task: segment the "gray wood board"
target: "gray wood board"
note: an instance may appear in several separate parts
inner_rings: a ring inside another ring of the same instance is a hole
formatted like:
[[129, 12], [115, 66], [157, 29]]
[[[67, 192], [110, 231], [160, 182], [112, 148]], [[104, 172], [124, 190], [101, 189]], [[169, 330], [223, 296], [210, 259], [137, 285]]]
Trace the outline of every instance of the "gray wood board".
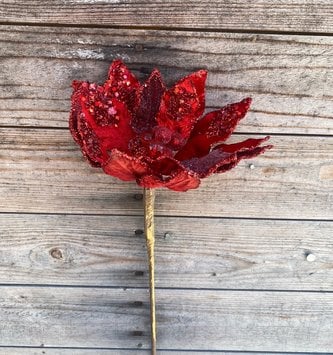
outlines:
[[[59, 348], [52, 348], [52, 349], [44, 347], [36, 348], [0, 348], [0, 354], [3, 355], [151, 355], [150, 350], [143, 350], [145, 349], [137, 350], [133, 349], [121, 350], [120, 349], [114, 350], [93, 348], [91, 349], [77, 349], [73, 348], [69, 349]], [[169, 350], [164, 350], [162, 351], [158, 351], [158, 355], [209, 355], [213, 354], [226, 355], [233, 355], [237, 354], [242, 355], [262, 355], [262, 352], [252, 352], [234, 351], [230, 352], [220, 351], [203, 351], [183, 350], [179, 351]], [[290, 355], [290, 351], [289, 353], [274, 352], [273, 355]], [[295, 355], [309, 355], [299, 352], [295, 353]], [[320, 353], [310, 353], [314, 355]], [[326, 353], [324, 354], [330, 355], [330, 353]], [[321, 352], [320, 355], [324, 355]]]
[[5, 22], [20, 22], [58, 24], [74, 24], [86, 26], [96, 25], [123, 26], [165, 27], [174, 28], [181, 27], [197, 29], [220, 29], [274, 31], [319, 32], [333, 32], [333, 6], [331, 0], [276, 0], [264, 1], [256, 0], [252, 1], [240, 0], [235, 1], [221, 0], [182, 1], [172, 0], [164, 1], [160, 0], [150, 1], [129, 0], [125, 1], [117, 0], [108, 1], [94, 0], [47, 1], [29, 0], [9, 0], [0, 2], [0, 21]]
[[[221, 291], [211, 291], [157, 290], [157, 298], [158, 344], [161, 349], [214, 350], [240, 350], [285, 352], [289, 351], [328, 352], [333, 348], [332, 326], [333, 316], [333, 293], [320, 293]], [[116, 289], [25, 287], [3, 287], [1, 289], [0, 303], [1, 301], [0, 316], [7, 321], [0, 323], [1, 344], [5, 345], [58, 346], [105, 347], [120, 348], [149, 348], [149, 318], [148, 291], [140, 289]]]
[[[333, 171], [332, 167], [333, 155], [333, 137], [313, 137], [273, 136], [271, 142], [276, 147], [258, 158], [241, 162], [238, 167], [224, 174], [212, 176], [202, 181], [201, 188], [184, 193], [179, 193], [164, 189], [158, 190], [157, 197], [156, 214], [191, 216], [218, 216], [268, 218], [333, 219], [332, 203]], [[3, 128], [0, 131], [0, 192], [2, 197], [0, 201], [0, 211], [5, 212], [91, 213], [96, 214], [142, 214], [142, 201], [135, 200], [135, 194], [143, 192], [134, 182], [125, 183], [105, 174], [99, 169], [89, 167], [67, 130]], [[237, 141], [250, 137], [237, 135], [232, 141]]]
[[71, 90], [70, 86], [73, 79], [88, 80], [101, 83], [106, 79], [108, 67], [114, 58], [122, 58], [142, 80], [155, 67], [159, 68], [169, 84], [192, 71], [203, 67], [209, 70], [207, 86], [207, 109], [212, 110], [248, 96], [254, 97], [251, 111], [238, 127], [237, 132], [252, 132], [303, 134], [333, 134], [333, 72], [332, 67], [333, 37], [265, 35], [194, 32], [140, 31], [124, 30], [60, 28], [13, 26], [1, 27], [0, 36], [0, 62], [1, 66], [0, 85], [0, 125], [67, 127]]
[[[156, 287], [231, 289], [313, 290], [333, 291], [333, 259], [332, 255], [333, 243], [333, 223], [324, 222], [244, 220], [202, 218], [196, 219], [190, 218], [160, 217], [156, 219]], [[142, 233], [143, 217], [44, 215], [20, 215], [2, 214], [0, 218], [0, 284], [42, 284], [141, 287], [148, 287], [146, 254], [144, 237]], [[309, 254], [313, 254], [316, 260], [312, 261]]]

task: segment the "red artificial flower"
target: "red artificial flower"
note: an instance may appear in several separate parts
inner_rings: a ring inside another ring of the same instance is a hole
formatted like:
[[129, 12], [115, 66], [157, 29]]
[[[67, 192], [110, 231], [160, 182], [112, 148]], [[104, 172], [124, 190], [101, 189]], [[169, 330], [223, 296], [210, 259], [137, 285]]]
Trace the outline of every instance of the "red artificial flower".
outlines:
[[238, 123], [245, 115], [249, 108], [251, 101], [250, 97], [202, 116], [205, 106], [205, 83], [208, 72], [200, 70], [180, 80], [170, 90], [165, 87], [159, 71], [155, 69], [143, 85], [138, 80], [121, 61], [117, 60], [111, 64], [106, 82], [102, 85], [87, 82], [73, 81], [72, 103], [69, 126], [74, 139], [80, 146], [83, 154], [93, 167], [101, 167], [105, 173], [126, 181], [136, 180], [139, 185], [146, 188], [166, 187], [173, 190], [180, 191], [197, 188], [201, 179], [215, 173], [221, 173], [231, 169], [242, 159], [254, 157], [273, 147], [269, 145], [259, 146], [270, 137], [259, 139], [250, 139], [234, 144], [223, 143], [232, 133]]

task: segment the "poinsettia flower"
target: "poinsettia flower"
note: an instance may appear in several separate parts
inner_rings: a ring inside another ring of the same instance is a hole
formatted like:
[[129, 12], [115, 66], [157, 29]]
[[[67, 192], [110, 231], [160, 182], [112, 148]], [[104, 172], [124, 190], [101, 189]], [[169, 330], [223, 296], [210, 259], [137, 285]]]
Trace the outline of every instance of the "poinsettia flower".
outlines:
[[83, 154], [92, 166], [102, 168], [105, 173], [126, 181], [136, 180], [139, 185], [146, 188], [166, 187], [173, 190], [180, 191], [197, 188], [201, 179], [212, 174], [226, 172], [238, 164], [240, 160], [255, 157], [273, 146], [261, 144], [270, 138], [250, 139], [234, 144], [224, 143], [230, 136], [238, 123], [245, 115], [250, 107], [251, 99], [247, 98], [239, 102], [231, 104], [202, 116], [205, 108], [205, 83], [208, 72], [200, 70], [183, 78], [167, 90], [159, 71], [155, 69], [143, 85], [119, 59], [111, 64], [106, 82], [102, 85], [81, 81], [74, 81], [70, 119], [70, 129], [74, 139], [80, 146]]

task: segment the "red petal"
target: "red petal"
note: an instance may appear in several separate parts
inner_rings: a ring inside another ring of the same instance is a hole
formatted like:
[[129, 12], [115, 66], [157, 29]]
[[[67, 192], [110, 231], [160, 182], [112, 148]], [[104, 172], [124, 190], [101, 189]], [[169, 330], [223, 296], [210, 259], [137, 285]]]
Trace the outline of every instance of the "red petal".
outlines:
[[140, 186], [147, 188], [152, 188], [165, 187], [175, 191], [184, 192], [188, 190], [197, 188], [200, 184], [200, 179], [192, 175], [188, 171], [183, 170], [178, 173], [173, 177], [164, 182], [160, 177], [153, 175], [146, 175], [138, 179], [137, 182]]
[[[83, 82], [75, 81], [74, 80], [73, 85], [74, 90], [71, 98], [72, 102], [71, 110], [70, 114], [69, 125], [70, 131], [75, 141], [80, 145], [82, 152], [84, 156], [89, 162], [92, 166], [97, 167], [101, 167], [102, 157], [102, 153], [100, 147], [100, 143], [97, 136], [93, 131], [91, 127], [85, 119], [85, 117], [82, 111], [81, 100], [82, 94], [82, 90], [81, 90]], [[86, 85], [90, 85], [87, 82]]]
[[198, 187], [200, 183], [200, 180], [197, 175], [190, 171], [188, 171], [176, 160], [170, 157], [163, 156], [151, 161], [150, 167], [151, 173], [148, 175], [143, 176], [136, 180], [140, 186], [149, 188], [166, 187], [173, 190], [178, 191], [185, 191], [189, 189], [193, 189]]
[[188, 170], [192, 171], [201, 178], [206, 177], [214, 173], [227, 171], [236, 166], [241, 159], [250, 158], [254, 157], [262, 153], [266, 150], [273, 147], [270, 145], [259, 147], [259, 145], [270, 137], [266, 137], [262, 139], [249, 139], [243, 142], [229, 145], [223, 144], [219, 146], [207, 155], [202, 157], [195, 157], [188, 160], [182, 161], [182, 163]]
[[111, 64], [108, 75], [108, 80], [105, 82], [104, 87], [108, 94], [109, 98], [115, 98], [125, 103], [130, 111], [134, 110], [135, 102], [135, 91], [139, 88], [140, 84], [136, 77], [132, 73], [123, 62], [119, 60], [116, 60]]
[[188, 170], [192, 171], [197, 174], [201, 179], [215, 172], [220, 166], [232, 163], [236, 160], [236, 154], [232, 154], [224, 152], [221, 150], [214, 150], [207, 155], [203, 157], [195, 157], [188, 160], [182, 161], [182, 163]]
[[69, 128], [72, 135], [76, 143], [81, 144], [82, 139], [81, 138], [78, 131], [78, 115], [79, 115], [81, 111], [80, 96], [80, 92], [76, 88], [81, 86], [81, 82], [77, 81], [73, 81], [72, 85], [74, 89], [71, 98], [71, 108], [69, 122]]
[[[128, 153], [128, 147], [129, 141], [133, 138], [134, 133], [130, 125], [131, 117], [129, 112], [125, 104], [116, 99], [107, 98], [103, 87], [85, 82], [76, 82], [73, 84], [74, 88], [72, 99], [72, 108], [70, 122], [71, 131], [75, 140], [82, 146], [83, 135], [86, 135], [85, 141], [86, 143], [85, 147], [93, 146], [88, 150], [94, 152], [92, 159], [102, 163], [108, 159], [107, 151], [116, 148]], [[87, 155], [91, 157], [90, 153], [86, 151]], [[78, 124], [78, 116], [79, 117], [80, 127]]]
[[198, 121], [193, 130], [191, 136], [194, 136], [200, 134], [206, 134], [210, 137], [214, 137], [218, 136], [222, 140], [226, 140], [232, 133], [236, 127], [238, 123], [246, 114], [250, 106], [252, 99], [250, 98], [246, 98], [242, 100], [242, 101], [224, 106], [219, 110], [211, 112], [207, 114], [199, 121]]
[[219, 166], [216, 170], [215, 173], [221, 173], [226, 172], [226, 171], [231, 169], [237, 165], [242, 159], [246, 159], [253, 158], [259, 155], [264, 153], [267, 150], [273, 148], [273, 146], [271, 145], [265, 145], [267, 146], [252, 148], [254, 149], [247, 149], [243, 151], [236, 153], [237, 155], [237, 160], [229, 164]]
[[201, 157], [209, 153], [210, 149], [210, 142], [206, 135], [199, 135], [192, 138], [190, 138], [181, 150], [175, 155], [175, 159], [182, 161], [190, 159], [194, 157]]
[[154, 70], [144, 84], [140, 88], [137, 92], [137, 109], [133, 118], [132, 123], [133, 128], [139, 133], [151, 130], [157, 124], [156, 120], [156, 116], [159, 110], [162, 96], [165, 91], [165, 86], [158, 70]]
[[205, 98], [204, 91], [207, 74], [206, 70], [201, 70], [182, 79], [178, 82], [170, 89], [164, 93], [161, 103], [160, 111], [157, 117], [158, 124], [161, 126], [167, 127], [173, 131], [180, 133], [185, 139], [189, 136], [194, 124], [203, 113], [205, 105]]
[[240, 120], [245, 116], [250, 106], [251, 98], [246, 98], [240, 102], [228, 105], [216, 111], [211, 112], [205, 115], [194, 127], [190, 137], [186, 144], [176, 156], [177, 159], [184, 160], [193, 157], [198, 157], [206, 155], [211, 149], [212, 145], [216, 144], [216, 143], [225, 141], [232, 133]]
[[135, 158], [117, 150], [118, 149], [113, 149], [109, 155], [109, 159], [106, 164], [103, 165], [103, 169], [105, 173], [113, 176], [125, 181], [129, 181], [134, 180], [147, 172], [147, 165], [139, 159]]
[[270, 136], [265, 136], [267, 137], [257, 139], [253, 138], [248, 139], [244, 141], [232, 144], [222, 144], [218, 145], [213, 149], [220, 149], [220, 147], [224, 151], [229, 153], [240, 152], [244, 150], [252, 149], [257, 147], [262, 143], [268, 140], [269, 140]]
[[106, 111], [106, 115], [109, 110], [109, 115], [114, 116], [114, 123], [107, 126], [100, 126], [96, 124], [95, 120], [92, 116], [87, 109], [83, 109], [83, 113], [84, 113], [87, 120], [100, 140], [101, 144], [101, 148], [103, 152], [116, 148], [124, 152], [128, 152], [129, 141], [134, 137], [134, 133], [132, 129], [130, 124], [131, 116], [125, 104], [115, 99], [111, 99], [109, 103], [109, 107]]
[[96, 167], [100, 167], [103, 161], [103, 155], [100, 147], [100, 143], [97, 137], [93, 131], [81, 115], [78, 121], [79, 130], [81, 138], [81, 144], [80, 144], [82, 152], [85, 158], [89, 161], [92, 166]]

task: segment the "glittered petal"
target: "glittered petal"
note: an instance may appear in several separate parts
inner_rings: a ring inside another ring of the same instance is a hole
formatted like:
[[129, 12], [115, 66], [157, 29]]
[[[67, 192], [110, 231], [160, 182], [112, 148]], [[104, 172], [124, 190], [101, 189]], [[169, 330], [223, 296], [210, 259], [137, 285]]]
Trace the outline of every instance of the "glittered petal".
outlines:
[[193, 189], [198, 187], [200, 183], [200, 180], [196, 174], [192, 172], [187, 170], [181, 163], [171, 157], [163, 156], [157, 159], [153, 160], [149, 165], [150, 169], [150, 173], [137, 179], [138, 185], [149, 188], [166, 187], [173, 190], [178, 191], [186, 191], [189, 189]]
[[199, 187], [200, 183], [200, 179], [196, 176], [194, 176], [187, 171], [182, 171], [178, 174], [164, 186], [168, 188], [175, 191], [182, 192], [188, 191], [190, 189], [195, 189]]
[[203, 113], [205, 105], [205, 96], [204, 91], [207, 74], [206, 70], [201, 70], [182, 79], [178, 82], [170, 89], [163, 94], [159, 113], [157, 117], [158, 124], [181, 134], [185, 139], [189, 136], [194, 124]]
[[111, 64], [108, 75], [108, 80], [105, 82], [104, 87], [107, 93], [110, 98], [116, 98], [125, 103], [130, 111], [132, 112], [135, 106], [135, 94], [136, 90], [140, 87], [140, 83], [131, 71], [127, 67], [121, 60], [116, 60]]
[[84, 110], [85, 115], [87, 120], [91, 125], [96, 135], [101, 141], [101, 148], [104, 153], [108, 150], [115, 148], [124, 152], [128, 152], [128, 148], [130, 140], [134, 137], [134, 133], [132, 129], [130, 124], [131, 116], [125, 104], [116, 99], [112, 99], [109, 104], [109, 108], [107, 109], [105, 114], [114, 116], [113, 123], [106, 126], [101, 126], [96, 123], [93, 117], [89, 114], [88, 110]]
[[103, 169], [105, 173], [111, 175], [120, 179], [124, 181], [129, 181], [134, 180], [147, 172], [147, 165], [140, 160], [134, 157], [128, 155], [115, 149], [113, 149], [109, 154], [109, 159], [106, 164], [103, 165]]
[[[70, 122], [71, 131], [75, 140], [82, 146], [82, 137], [85, 133], [85, 137], [86, 146], [90, 145], [94, 147], [95, 154], [93, 158], [96, 161], [97, 148], [99, 153], [97, 162], [102, 163], [108, 159], [107, 151], [116, 148], [124, 152], [128, 152], [129, 141], [133, 138], [134, 134], [130, 124], [131, 116], [125, 104], [114, 98], [112, 99], [105, 97], [105, 93], [104, 88], [95, 84], [90, 84], [86, 82], [76, 82], [73, 84], [74, 90], [72, 100], [72, 108]], [[80, 121], [80, 127], [77, 125]]]
[[227, 164], [219, 166], [214, 173], [223, 173], [231, 169], [237, 165], [242, 159], [248, 159], [253, 158], [259, 155], [264, 153], [265, 151], [270, 149], [274, 147], [271, 145], [265, 145], [267, 146], [253, 148], [251, 149], [247, 149], [243, 151], [237, 152], [239, 153], [233, 153], [237, 155], [237, 159], [234, 162]]
[[136, 181], [141, 186], [147, 188], [154, 188], [165, 187], [175, 191], [184, 192], [188, 190], [197, 188], [200, 184], [200, 179], [197, 177], [192, 175], [186, 171], [180, 171], [177, 175], [165, 181], [157, 176], [153, 175], [146, 175]]
[[225, 141], [232, 134], [238, 123], [246, 114], [250, 106], [251, 100], [249, 97], [240, 102], [228, 105], [216, 111], [211, 112], [205, 115], [201, 120], [197, 122], [192, 131], [191, 135], [186, 144], [177, 155], [176, 158], [182, 160], [188, 159], [195, 156], [200, 157], [208, 154], [214, 144]]
[[157, 124], [156, 120], [156, 116], [159, 110], [162, 96], [166, 89], [162, 79], [159, 71], [155, 69], [145, 83], [141, 86], [137, 92], [137, 109], [133, 117], [132, 125], [136, 132], [140, 133], [151, 130]]
[[200, 134], [206, 134], [210, 137], [218, 136], [220, 140], [226, 140], [232, 133], [241, 119], [245, 117], [246, 114], [249, 109], [252, 100], [251, 98], [247, 98], [239, 102], [227, 105], [218, 110], [209, 113], [204, 116], [194, 127], [191, 136], [194, 136]]
[[76, 143], [81, 144], [81, 137], [78, 130], [78, 117], [81, 111], [81, 108], [80, 93], [77, 89], [81, 86], [81, 82], [79, 81], [73, 81], [72, 85], [74, 90], [73, 91], [71, 98], [71, 108], [69, 122], [69, 128], [72, 135]]
[[70, 131], [76, 143], [78, 143], [81, 149], [83, 155], [89, 162], [92, 166], [96, 167], [100, 167], [103, 160], [99, 140], [92, 128], [86, 120], [85, 116], [82, 112], [81, 97], [82, 99], [82, 85], [87, 86], [90, 84], [85, 82], [73, 81], [73, 87], [74, 89], [71, 100], [72, 103], [70, 115], [69, 124]]
[[232, 163], [237, 160], [236, 154], [232, 154], [224, 152], [221, 150], [216, 150], [211, 152], [207, 155], [199, 158], [195, 157], [191, 159], [183, 161], [182, 163], [188, 170], [192, 171], [196, 174], [201, 178], [203, 178], [215, 172], [220, 166]]
[[257, 139], [253, 138], [248, 139], [244, 141], [232, 144], [221, 144], [217, 145], [214, 149], [223, 149], [223, 151], [230, 153], [239, 152], [243, 150], [253, 149], [257, 147], [262, 143], [270, 139], [270, 136], [265, 136], [267, 137]]
[[89, 161], [92, 166], [96, 167], [100, 167], [103, 161], [103, 155], [100, 146], [100, 142], [98, 138], [92, 129], [89, 124], [85, 119], [83, 114], [80, 114], [78, 118], [78, 128], [79, 134], [81, 138], [80, 145], [82, 152], [85, 158]]
[[243, 142], [228, 145], [224, 144], [215, 149], [205, 156], [201, 157], [196, 157], [183, 161], [182, 164], [189, 170], [197, 174], [201, 179], [214, 173], [227, 171], [237, 165], [240, 160], [254, 157], [273, 147], [270, 145], [259, 147], [259, 145], [270, 137], [266, 137], [262, 139], [250, 139]]

